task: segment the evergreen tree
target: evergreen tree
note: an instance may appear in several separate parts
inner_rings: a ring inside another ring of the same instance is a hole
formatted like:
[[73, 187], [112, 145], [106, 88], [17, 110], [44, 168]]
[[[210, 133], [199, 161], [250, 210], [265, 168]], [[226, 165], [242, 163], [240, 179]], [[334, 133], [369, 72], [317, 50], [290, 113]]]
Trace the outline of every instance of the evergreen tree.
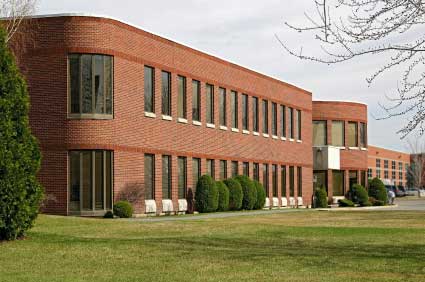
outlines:
[[15, 63], [14, 57], [7, 46], [5, 32], [0, 26], [0, 240], [12, 240], [24, 236], [26, 231], [31, 228], [38, 212], [43, 193], [41, 185], [37, 182], [36, 175], [41, 165], [41, 156], [36, 138], [31, 133], [28, 116], [29, 110], [29, 97], [26, 84]]

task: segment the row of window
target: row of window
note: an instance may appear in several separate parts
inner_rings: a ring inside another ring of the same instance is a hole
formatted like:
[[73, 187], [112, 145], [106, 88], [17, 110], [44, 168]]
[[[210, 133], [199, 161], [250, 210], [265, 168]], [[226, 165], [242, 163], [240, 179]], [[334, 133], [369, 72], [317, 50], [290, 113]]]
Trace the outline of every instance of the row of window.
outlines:
[[[144, 166], [145, 188], [145, 199], [155, 199], [155, 155], [151, 154], [145, 154]], [[162, 199], [170, 199], [172, 195], [172, 159], [170, 155], [162, 155]], [[187, 179], [188, 175], [187, 166], [188, 157], [177, 157], [177, 174], [178, 182], [177, 186], [179, 200], [187, 197]], [[278, 174], [280, 168], [281, 182], [281, 193], [282, 197], [286, 197], [286, 179], [287, 167], [283, 165], [279, 166], [272, 163], [272, 188], [273, 197], [278, 197]], [[298, 197], [302, 197], [302, 167], [289, 166], [288, 172], [289, 174], [289, 196], [294, 197], [295, 181], [295, 169], [296, 169]], [[195, 193], [196, 184], [201, 175], [201, 158], [192, 158], [192, 178], [194, 185], [192, 193]], [[269, 164], [262, 164], [263, 184], [267, 195], [269, 195]], [[228, 175], [227, 169], [228, 165], [227, 160], [219, 160], [219, 176], [221, 180], [227, 179]], [[206, 159], [206, 173], [210, 175], [214, 178], [215, 172], [216, 160], [210, 159]], [[252, 163], [253, 179], [259, 181], [260, 177], [260, 163]], [[238, 161], [231, 161], [231, 175], [232, 177], [240, 174]], [[250, 162], [242, 162], [242, 174], [250, 177]]]
[[337, 120], [332, 120], [331, 133], [331, 142], [328, 141], [327, 132], [328, 132], [326, 120], [313, 120], [313, 146], [324, 146], [329, 144], [334, 146], [343, 147], [356, 147], [367, 148], [367, 140], [366, 131], [367, 133], [366, 123], [361, 122], [349, 121], [346, 128], [345, 121]]

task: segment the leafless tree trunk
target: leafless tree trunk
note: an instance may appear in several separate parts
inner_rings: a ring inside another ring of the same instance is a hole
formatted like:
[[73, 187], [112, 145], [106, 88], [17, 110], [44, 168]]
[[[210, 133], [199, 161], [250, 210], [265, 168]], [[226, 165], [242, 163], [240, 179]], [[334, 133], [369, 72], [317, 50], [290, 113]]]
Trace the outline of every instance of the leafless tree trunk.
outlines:
[[9, 42], [14, 35], [16, 34], [25, 18], [33, 15], [36, 9], [37, 4], [38, 0], [0, 0], [0, 17], [7, 20], [3, 22], [3, 26], [7, 33], [6, 42]]
[[[420, 189], [424, 187], [425, 183], [425, 143], [420, 141], [418, 138], [414, 141], [409, 141], [408, 143], [409, 149], [411, 153], [411, 164], [407, 172], [408, 176], [410, 179], [411, 183], [415, 188]], [[420, 193], [418, 190], [418, 195], [420, 198]]]
[[377, 56], [384, 56], [388, 62], [379, 68], [366, 79], [369, 85], [373, 83], [382, 74], [392, 71], [403, 71], [401, 76], [393, 91], [393, 95], [387, 96], [388, 101], [386, 105], [380, 104], [386, 114], [378, 119], [383, 119], [408, 115], [408, 122], [397, 132], [403, 138], [413, 131], [418, 130], [421, 135], [425, 132], [425, 37], [423, 31], [425, 27], [425, 0], [311, 0], [316, 9], [316, 16], [311, 16], [305, 12], [307, 26], [296, 26], [285, 22], [286, 26], [295, 32], [311, 34], [323, 54], [314, 56], [314, 49], [306, 52], [302, 45], [298, 51], [289, 47], [288, 43], [275, 35], [283, 47], [289, 54], [304, 60], [309, 60], [326, 64], [334, 64], [351, 60], [358, 57], [370, 55]]

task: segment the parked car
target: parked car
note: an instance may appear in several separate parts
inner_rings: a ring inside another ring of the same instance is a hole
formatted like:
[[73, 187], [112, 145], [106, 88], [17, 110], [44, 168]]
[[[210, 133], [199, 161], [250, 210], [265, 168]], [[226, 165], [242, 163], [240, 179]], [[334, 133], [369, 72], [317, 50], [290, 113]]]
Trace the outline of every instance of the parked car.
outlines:
[[407, 194], [405, 188], [402, 186], [396, 186], [395, 190], [396, 196], [397, 197], [403, 197], [407, 196]]

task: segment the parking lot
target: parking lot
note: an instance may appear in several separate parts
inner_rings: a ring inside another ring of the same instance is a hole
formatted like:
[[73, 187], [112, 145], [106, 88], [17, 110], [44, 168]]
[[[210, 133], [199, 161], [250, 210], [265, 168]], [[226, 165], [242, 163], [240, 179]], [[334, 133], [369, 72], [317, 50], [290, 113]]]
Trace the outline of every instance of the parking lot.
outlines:
[[425, 211], [425, 197], [417, 198], [419, 197], [404, 197], [402, 198], [396, 198], [395, 200], [395, 204], [399, 205], [398, 206], [393, 208], [395, 210], [415, 211]]

